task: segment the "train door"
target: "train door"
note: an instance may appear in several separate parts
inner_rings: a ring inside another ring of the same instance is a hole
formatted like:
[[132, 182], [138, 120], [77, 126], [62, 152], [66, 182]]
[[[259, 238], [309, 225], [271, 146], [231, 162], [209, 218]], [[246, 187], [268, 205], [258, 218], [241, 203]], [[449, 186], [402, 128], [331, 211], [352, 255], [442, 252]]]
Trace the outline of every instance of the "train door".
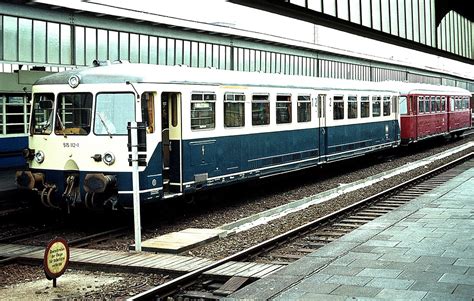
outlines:
[[161, 97], [162, 105], [162, 147], [163, 169], [163, 187], [165, 196], [182, 192], [182, 176], [181, 172], [182, 168], [182, 150], [181, 111], [181, 93], [177, 92], [163, 92]]
[[327, 138], [326, 115], [326, 95], [324, 94], [319, 94], [318, 97], [318, 103], [317, 107], [318, 107], [319, 130], [319, 157], [320, 162], [324, 162], [328, 160], [326, 156], [327, 152]]

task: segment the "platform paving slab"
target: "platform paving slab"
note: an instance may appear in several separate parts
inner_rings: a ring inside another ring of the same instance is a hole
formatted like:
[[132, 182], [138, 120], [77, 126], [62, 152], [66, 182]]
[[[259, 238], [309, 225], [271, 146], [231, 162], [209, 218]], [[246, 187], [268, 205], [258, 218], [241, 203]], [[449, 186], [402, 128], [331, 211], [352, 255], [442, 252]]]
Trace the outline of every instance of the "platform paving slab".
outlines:
[[[438, 300], [473, 300], [474, 274], [474, 197], [474, 167], [457, 177], [395, 210], [366, 224], [338, 240], [331, 243], [271, 275], [249, 285], [229, 296], [228, 300], [250, 299], [303, 300]], [[310, 266], [313, 259], [317, 264]]]

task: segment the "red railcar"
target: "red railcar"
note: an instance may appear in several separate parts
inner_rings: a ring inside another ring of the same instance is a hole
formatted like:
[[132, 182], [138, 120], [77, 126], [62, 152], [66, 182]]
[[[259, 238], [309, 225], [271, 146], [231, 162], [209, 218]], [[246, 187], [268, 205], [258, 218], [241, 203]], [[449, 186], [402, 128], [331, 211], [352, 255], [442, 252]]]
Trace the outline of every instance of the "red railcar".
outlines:
[[402, 144], [406, 144], [432, 137], [451, 134], [452, 135], [459, 135], [465, 130], [471, 127], [471, 108], [469, 100], [471, 95], [467, 90], [454, 87], [403, 83], [399, 88], [400, 92], [400, 118], [401, 136]]

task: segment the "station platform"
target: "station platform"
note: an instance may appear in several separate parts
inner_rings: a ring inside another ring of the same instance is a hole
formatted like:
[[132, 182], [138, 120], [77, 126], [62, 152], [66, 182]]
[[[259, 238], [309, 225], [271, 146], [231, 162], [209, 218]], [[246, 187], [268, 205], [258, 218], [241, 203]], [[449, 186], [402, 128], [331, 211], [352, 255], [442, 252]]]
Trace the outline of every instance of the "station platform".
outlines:
[[470, 164], [471, 168], [444, 184], [403, 206], [358, 228], [352, 232], [278, 271], [249, 285], [229, 296], [226, 300], [265, 300], [269, 299], [280, 300], [425, 300], [474, 300], [474, 168], [473, 159], [463, 164]]

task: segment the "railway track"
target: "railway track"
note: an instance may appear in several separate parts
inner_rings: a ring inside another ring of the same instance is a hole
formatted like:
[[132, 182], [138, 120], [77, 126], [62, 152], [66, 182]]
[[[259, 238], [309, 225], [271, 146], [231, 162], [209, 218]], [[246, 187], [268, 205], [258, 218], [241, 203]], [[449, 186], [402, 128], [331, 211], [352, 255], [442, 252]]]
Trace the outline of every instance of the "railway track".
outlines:
[[399, 207], [431, 190], [437, 186], [448, 181], [468, 168], [474, 166], [474, 160], [459, 168], [454, 168], [473, 157], [474, 153], [469, 154], [419, 176], [325, 216], [227, 257], [209, 265], [176, 278], [168, 282], [133, 297], [129, 300], [144, 300], [169, 298], [183, 300], [196, 298], [217, 299], [227, 295], [247, 284], [251, 279], [240, 279], [236, 276], [225, 281], [221, 279], [211, 279], [203, 276], [205, 272], [218, 267], [232, 261], [252, 260], [283, 264], [288, 264], [358, 228], [362, 225]]

